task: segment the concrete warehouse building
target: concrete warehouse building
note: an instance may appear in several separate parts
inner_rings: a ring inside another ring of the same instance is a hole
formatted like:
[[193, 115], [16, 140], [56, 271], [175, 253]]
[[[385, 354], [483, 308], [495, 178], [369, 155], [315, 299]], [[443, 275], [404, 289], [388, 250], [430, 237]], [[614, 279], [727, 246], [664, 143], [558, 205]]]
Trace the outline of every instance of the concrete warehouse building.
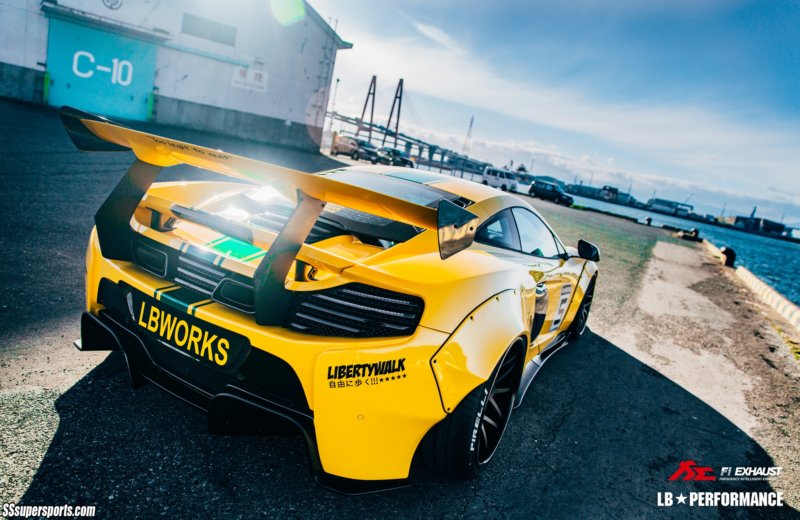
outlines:
[[319, 150], [337, 50], [351, 48], [304, 0], [231, 0], [226, 2], [171, 0], [0, 0], [0, 96], [58, 106], [67, 105], [117, 118], [146, 121], [212, 131], [253, 140], [312, 150]]

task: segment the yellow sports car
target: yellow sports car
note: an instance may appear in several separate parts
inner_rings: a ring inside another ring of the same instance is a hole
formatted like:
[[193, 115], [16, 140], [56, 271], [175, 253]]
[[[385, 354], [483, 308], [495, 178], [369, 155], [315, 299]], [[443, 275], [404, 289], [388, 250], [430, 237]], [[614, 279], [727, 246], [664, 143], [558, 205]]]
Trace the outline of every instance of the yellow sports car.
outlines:
[[[519, 405], [536, 372], [553, 352], [585, 331], [597, 275], [598, 249], [584, 240], [575, 248], [565, 247], [541, 216], [522, 199], [480, 184], [453, 177], [399, 167], [353, 167], [309, 174], [131, 129], [66, 106], [60, 112], [68, 134], [79, 149], [91, 151], [132, 150], [137, 159], [97, 212], [86, 258], [86, 309], [81, 322], [80, 350], [119, 350], [124, 354], [134, 388], [149, 381], [208, 412], [211, 431], [224, 431], [231, 421], [265, 416], [297, 426], [306, 438], [316, 482], [347, 494], [403, 486], [415, 454], [436, 471], [460, 478], [476, 478], [494, 455], [514, 407]], [[154, 182], [161, 168], [184, 163], [235, 178], [237, 182]]]

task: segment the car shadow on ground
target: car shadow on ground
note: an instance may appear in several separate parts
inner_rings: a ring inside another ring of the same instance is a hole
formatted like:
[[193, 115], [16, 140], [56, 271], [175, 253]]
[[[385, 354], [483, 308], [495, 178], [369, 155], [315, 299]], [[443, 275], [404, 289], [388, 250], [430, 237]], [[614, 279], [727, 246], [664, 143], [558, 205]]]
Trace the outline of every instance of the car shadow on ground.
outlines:
[[667, 516], [677, 518], [790, 518], [798, 514], [794, 509], [690, 508], [685, 505], [657, 507], [657, 492], [687, 493], [691, 491], [771, 491], [768, 482], [701, 482], [667, 481], [682, 460], [693, 460], [718, 472], [721, 466], [772, 466], [772, 460], [757, 443], [705, 403], [601, 337], [589, 332], [581, 341], [564, 348], [551, 359], [534, 382], [524, 403], [515, 413], [493, 463], [476, 482], [452, 481], [417, 469], [407, 489], [348, 498], [313, 485], [304, 444], [299, 436], [215, 436], [207, 433], [205, 416], [150, 385], [135, 392], [129, 387], [123, 359], [115, 353], [56, 400], [59, 429], [20, 504], [95, 504], [100, 517], [148, 517], [162, 513], [185, 518], [203, 515], [239, 517], [273, 516], [288, 517], [449, 517], [633, 518]]

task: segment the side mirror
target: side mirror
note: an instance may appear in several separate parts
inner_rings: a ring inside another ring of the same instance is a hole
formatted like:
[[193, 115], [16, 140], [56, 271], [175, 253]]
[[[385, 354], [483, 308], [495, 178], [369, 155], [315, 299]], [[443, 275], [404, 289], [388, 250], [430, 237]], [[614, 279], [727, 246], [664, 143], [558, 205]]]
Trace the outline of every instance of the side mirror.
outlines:
[[577, 248], [579, 257], [586, 260], [597, 262], [600, 260], [600, 253], [598, 248], [593, 244], [580, 238]]

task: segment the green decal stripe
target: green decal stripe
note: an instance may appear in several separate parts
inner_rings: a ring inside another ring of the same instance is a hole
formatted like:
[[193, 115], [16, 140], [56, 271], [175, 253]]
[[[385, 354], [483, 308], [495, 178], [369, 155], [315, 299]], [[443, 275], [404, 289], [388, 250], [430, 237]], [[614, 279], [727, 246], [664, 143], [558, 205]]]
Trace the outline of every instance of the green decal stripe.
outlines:
[[154, 289], [153, 295], [157, 300], [160, 292], [175, 286], [174, 284], [172, 284]]
[[249, 262], [256, 259], [260, 258], [266, 255], [267, 251], [261, 251], [252, 255], [248, 256], [241, 259], [243, 262]]
[[180, 287], [181, 286], [174, 284], [170, 285], [155, 289], [154, 293], [154, 297], [158, 300], [160, 300], [161, 294], [165, 292], [174, 290]]
[[208, 299], [192, 305], [191, 304], [189, 313], [192, 315], [196, 314], [198, 308], [209, 304], [214, 303], [214, 300]]
[[186, 288], [179, 287], [175, 290], [172, 290], [168, 292], [163, 292], [161, 295], [160, 301], [182, 312], [188, 312], [191, 305], [201, 300], [197, 299], [199, 298], [198, 294]]
[[239, 260], [258, 253], [261, 252], [261, 249], [247, 242], [231, 237], [224, 237], [226, 238], [208, 247], [219, 254]]
[[228, 238], [227, 236], [223, 235], [216, 239], [209, 242], [205, 245], [209, 247], [219, 243]]

